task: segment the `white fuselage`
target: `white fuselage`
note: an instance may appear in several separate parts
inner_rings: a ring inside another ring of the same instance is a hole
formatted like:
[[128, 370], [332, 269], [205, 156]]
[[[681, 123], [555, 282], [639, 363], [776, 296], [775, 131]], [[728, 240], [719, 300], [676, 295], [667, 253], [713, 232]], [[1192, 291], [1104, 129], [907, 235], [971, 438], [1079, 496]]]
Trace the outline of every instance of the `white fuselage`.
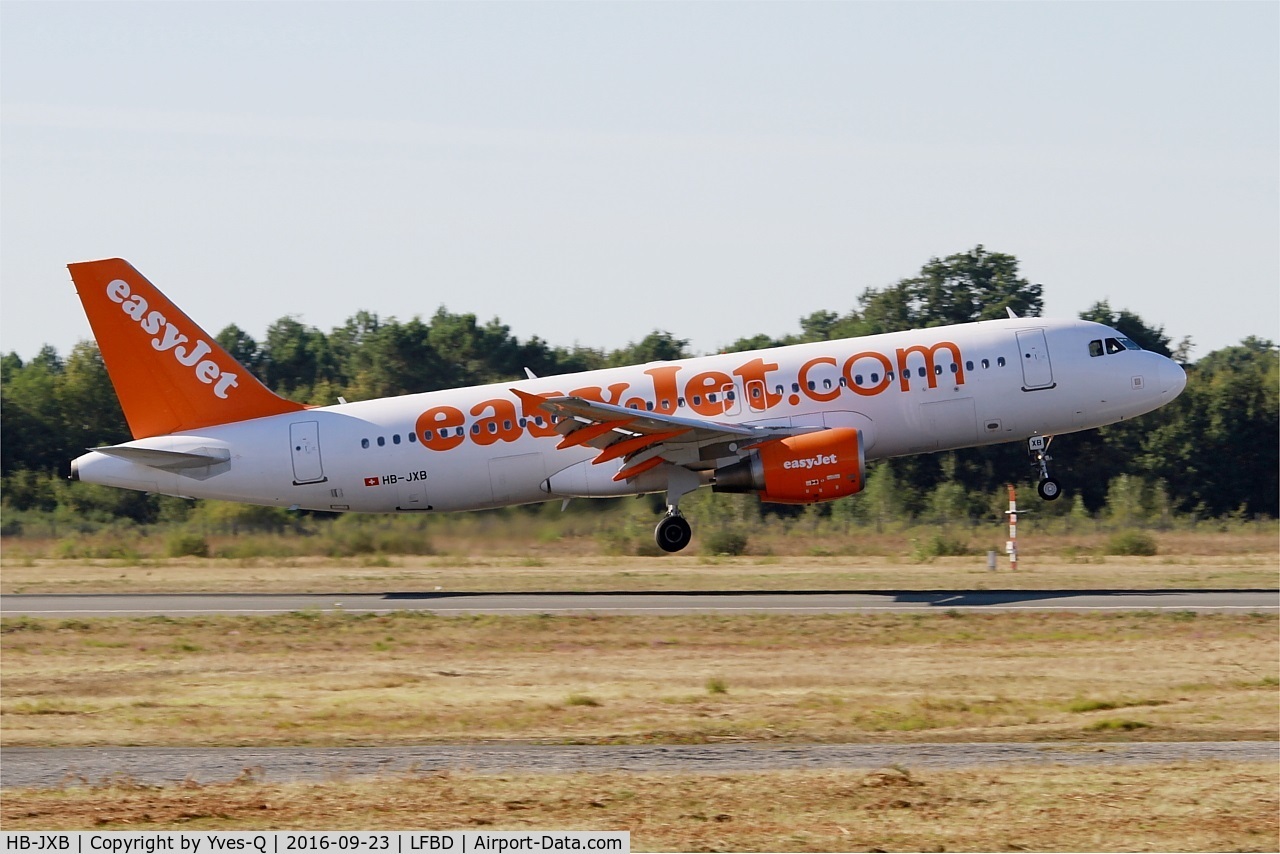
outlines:
[[655, 479], [613, 480], [621, 462], [591, 466], [596, 449], [582, 445], [557, 450], [561, 437], [540, 413], [526, 413], [511, 388], [533, 393], [571, 395], [643, 410], [731, 424], [853, 427], [862, 430], [867, 460], [1020, 440], [1098, 427], [1152, 411], [1178, 395], [1186, 381], [1181, 367], [1158, 354], [1129, 349], [1092, 356], [1090, 343], [1120, 337], [1113, 329], [1090, 322], [1024, 318], [992, 321], [720, 355], [342, 404], [140, 440], [122, 446], [225, 457], [224, 463], [173, 471], [94, 451], [75, 460], [74, 468], [80, 480], [167, 494], [321, 510], [379, 512], [468, 510], [540, 501], [560, 497], [634, 494], [664, 489]]

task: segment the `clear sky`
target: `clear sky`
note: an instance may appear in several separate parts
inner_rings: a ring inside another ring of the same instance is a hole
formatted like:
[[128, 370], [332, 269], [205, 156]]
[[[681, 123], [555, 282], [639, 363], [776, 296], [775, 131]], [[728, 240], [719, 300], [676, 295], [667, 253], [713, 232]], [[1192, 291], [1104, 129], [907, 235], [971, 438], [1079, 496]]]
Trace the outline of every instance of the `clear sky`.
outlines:
[[1254, 335], [1280, 341], [1280, 4], [1273, 2], [536, 3], [62, 3], [0, 2], [0, 350], [30, 357], [46, 342], [64, 354], [89, 333], [64, 265], [117, 254], [130, 260], [211, 333], [234, 321], [256, 338], [284, 314], [327, 331], [362, 309], [407, 320], [440, 307], [503, 320], [522, 340], [537, 334], [554, 345], [616, 348], [661, 328], [706, 353], [746, 335], [798, 332], [798, 318], [821, 308], [846, 313], [863, 290], [913, 275], [930, 259], [981, 245], [1019, 257], [1024, 276], [1045, 286], [1047, 314], [1071, 317], [1102, 298], [1195, 343], [1194, 358]]

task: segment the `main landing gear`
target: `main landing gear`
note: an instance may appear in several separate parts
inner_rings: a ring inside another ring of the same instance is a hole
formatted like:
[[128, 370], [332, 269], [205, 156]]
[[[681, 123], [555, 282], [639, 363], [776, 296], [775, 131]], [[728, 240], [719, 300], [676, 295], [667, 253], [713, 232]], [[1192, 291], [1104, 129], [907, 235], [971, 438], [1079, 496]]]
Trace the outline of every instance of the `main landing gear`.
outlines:
[[1047, 463], [1053, 459], [1047, 452], [1053, 436], [1032, 436], [1028, 442], [1028, 450], [1032, 460], [1032, 466], [1038, 470], [1040, 478], [1037, 488], [1038, 493], [1043, 500], [1049, 501], [1056, 500], [1061, 494], [1061, 487], [1059, 482], [1050, 476]]
[[655, 539], [657, 544], [663, 551], [670, 552], [680, 551], [688, 545], [692, 536], [691, 526], [675, 506], [669, 506], [667, 514], [659, 522], [655, 530]]
[[697, 489], [701, 482], [697, 474], [681, 466], [667, 466], [667, 513], [657, 524], [654, 534], [656, 543], [661, 550], [670, 553], [680, 551], [688, 545], [692, 536], [691, 526], [678, 509], [678, 504], [681, 498]]

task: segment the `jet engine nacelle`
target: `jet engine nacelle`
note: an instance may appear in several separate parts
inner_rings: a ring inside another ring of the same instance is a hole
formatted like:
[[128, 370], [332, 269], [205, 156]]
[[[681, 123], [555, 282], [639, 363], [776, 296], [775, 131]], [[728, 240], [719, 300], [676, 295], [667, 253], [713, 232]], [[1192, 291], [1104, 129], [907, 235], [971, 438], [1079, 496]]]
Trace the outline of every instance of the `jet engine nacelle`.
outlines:
[[861, 431], [853, 428], [835, 428], [765, 442], [740, 461], [716, 470], [713, 490], [719, 492], [758, 492], [763, 502], [805, 504], [837, 499], [861, 491], [864, 485], [865, 458]]

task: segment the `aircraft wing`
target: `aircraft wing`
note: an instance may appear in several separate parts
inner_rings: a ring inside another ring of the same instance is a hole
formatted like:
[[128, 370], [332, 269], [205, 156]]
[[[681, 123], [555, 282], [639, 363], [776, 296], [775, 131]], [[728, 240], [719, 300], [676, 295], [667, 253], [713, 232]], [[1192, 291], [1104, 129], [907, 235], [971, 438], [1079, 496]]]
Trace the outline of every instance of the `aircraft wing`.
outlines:
[[564, 436], [557, 448], [562, 449], [580, 445], [592, 447], [600, 451], [592, 461], [595, 465], [622, 458], [623, 465], [614, 480], [630, 479], [664, 462], [697, 469], [714, 467], [716, 459], [739, 456], [747, 450], [771, 439], [814, 432], [825, 428], [814, 426], [759, 426], [735, 424], [634, 409], [575, 396], [541, 395], [510, 389], [522, 402], [524, 416], [533, 418], [539, 411], [553, 416], [556, 431]]

